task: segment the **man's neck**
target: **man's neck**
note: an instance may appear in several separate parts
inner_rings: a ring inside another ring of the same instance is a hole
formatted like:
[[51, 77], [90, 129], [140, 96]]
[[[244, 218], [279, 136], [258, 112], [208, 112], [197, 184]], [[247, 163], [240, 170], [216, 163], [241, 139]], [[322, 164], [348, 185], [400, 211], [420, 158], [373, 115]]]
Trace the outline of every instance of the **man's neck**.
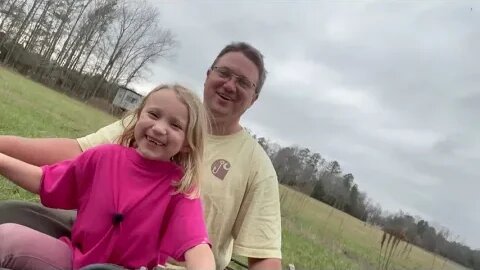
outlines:
[[212, 117], [211, 121], [211, 125], [212, 129], [211, 130], [211, 134], [217, 136], [224, 136], [233, 134], [241, 130], [242, 128], [239, 123], [238, 121], [230, 121], [222, 119], [216, 119]]

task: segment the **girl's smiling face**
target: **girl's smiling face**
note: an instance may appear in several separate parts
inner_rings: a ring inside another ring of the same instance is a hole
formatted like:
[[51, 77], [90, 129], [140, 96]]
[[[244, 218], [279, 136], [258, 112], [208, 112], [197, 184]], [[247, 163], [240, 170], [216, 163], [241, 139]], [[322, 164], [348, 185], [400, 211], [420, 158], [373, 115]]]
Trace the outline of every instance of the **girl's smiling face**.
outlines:
[[175, 155], [181, 151], [188, 151], [188, 147], [185, 140], [186, 132], [188, 125], [188, 108], [178, 97], [174, 91], [169, 89], [153, 92], [145, 102], [145, 106], [141, 111], [134, 129], [134, 133], [137, 149], [140, 154], [147, 159], [168, 161]]

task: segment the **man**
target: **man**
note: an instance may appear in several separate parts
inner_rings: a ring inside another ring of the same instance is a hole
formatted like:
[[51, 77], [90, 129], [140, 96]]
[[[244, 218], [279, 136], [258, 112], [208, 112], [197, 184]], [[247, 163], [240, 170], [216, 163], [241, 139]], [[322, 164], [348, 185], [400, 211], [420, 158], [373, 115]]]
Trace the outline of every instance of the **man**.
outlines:
[[[202, 198], [204, 202], [206, 220], [218, 269], [225, 269], [233, 253], [237, 255], [247, 257], [250, 269], [281, 269], [281, 227], [279, 198], [277, 177], [270, 160], [259, 144], [242, 128], [239, 122], [242, 115], [257, 99], [266, 77], [262, 54], [247, 43], [232, 43], [223, 49], [208, 70], [204, 86], [204, 104], [211, 114], [212, 130], [207, 142], [205, 164], [208, 173], [202, 183]], [[0, 137], [0, 152], [37, 165], [49, 164], [76, 156], [86, 149], [101, 144], [114, 142], [123, 130], [122, 122], [118, 121], [80, 139], [31, 139], [9, 136]], [[0, 223], [17, 222], [55, 236], [68, 234], [71, 224], [71, 214], [65, 211], [61, 212], [22, 202], [2, 202], [0, 206]]]

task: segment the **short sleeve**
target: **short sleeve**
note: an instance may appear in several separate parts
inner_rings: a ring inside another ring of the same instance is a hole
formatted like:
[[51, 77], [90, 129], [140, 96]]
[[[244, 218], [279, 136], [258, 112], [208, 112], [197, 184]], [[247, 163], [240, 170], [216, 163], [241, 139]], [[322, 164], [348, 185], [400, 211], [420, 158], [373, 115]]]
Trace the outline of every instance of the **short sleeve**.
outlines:
[[161, 254], [171, 257], [177, 261], [185, 261], [184, 254], [185, 252], [194, 247], [201, 244], [210, 244], [204, 219], [202, 203], [200, 199], [190, 199], [186, 198], [181, 194], [176, 194], [172, 200], [170, 209], [171, 213], [170, 218], [167, 222], [163, 238], [161, 242], [160, 251]]
[[281, 219], [278, 182], [276, 173], [267, 154], [262, 151], [255, 154], [258, 158], [254, 158], [256, 164], [252, 173], [250, 181], [251, 183], [246, 192], [239, 212], [233, 228], [232, 234], [234, 238], [234, 245], [233, 252], [237, 255], [254, 258], [281, 258]]
[[115, 143], [116, 141], [124, 131], [125, 127], [131, 120], [133, 116], [129, 116], [122, 120], [119, 120], [111, 124], [100, 129], [94, 133], [85, 136], [77, 139], [77, 141], [82, 151], [84, 151], [92, 147], [103, 144], [111, 143]]
[[92, 170], [89, 160], [91, 159], [91, 151], [84, 153], [75, 159], [68, 160], [51, 165], [43, 166], [42, 169], [43, 173], [39, 192], [41, 203], [47, 207], [65, 209], [78, 209], [80, 199], [84, 193], [86, 187], [90, 178], [88, 175]]

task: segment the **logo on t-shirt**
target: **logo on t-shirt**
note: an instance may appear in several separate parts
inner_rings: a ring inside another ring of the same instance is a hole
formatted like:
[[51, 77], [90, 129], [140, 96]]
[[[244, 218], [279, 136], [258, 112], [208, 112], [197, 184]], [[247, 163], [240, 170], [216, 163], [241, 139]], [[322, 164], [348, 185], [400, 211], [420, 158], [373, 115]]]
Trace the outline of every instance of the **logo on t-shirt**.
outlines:
[[230, 170], [231, 166], [229, 162], [223, 159], [219, 159], [214, 162], [211, 167], [211, 171], [213, 175], [222, 180], [224, 180], [225, 177], [229, 170]]

